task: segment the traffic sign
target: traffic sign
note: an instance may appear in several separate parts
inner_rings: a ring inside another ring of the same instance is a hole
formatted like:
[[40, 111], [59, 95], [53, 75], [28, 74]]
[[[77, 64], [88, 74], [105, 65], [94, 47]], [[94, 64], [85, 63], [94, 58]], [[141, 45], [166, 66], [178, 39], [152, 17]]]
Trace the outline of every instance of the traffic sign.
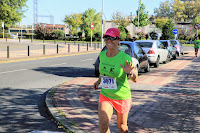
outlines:
[[94, 28], [94, 23], [92, 21], [91, 26], [91, 30], [95, 29]]
[[174, 29], [173, 32], [173, 34], [178, 34], [178, 30], [176, 29]]
[[197, 22], [194, 26], [194, 27], [196, 30], [200, 29], [200, 24], [198, 23]]

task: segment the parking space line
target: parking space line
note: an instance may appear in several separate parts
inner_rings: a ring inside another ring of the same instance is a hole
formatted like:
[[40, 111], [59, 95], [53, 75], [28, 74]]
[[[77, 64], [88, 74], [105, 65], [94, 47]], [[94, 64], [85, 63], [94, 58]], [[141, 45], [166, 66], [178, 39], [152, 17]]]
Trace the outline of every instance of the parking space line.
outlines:
[[58, 64], [50, 65], [51, 66], [57, 66], [66, 64], [68, 63], [62, 63]]
[[86, 61], [93, 60], [93, 58], [89, 59], [81, 60], [82, 61]]
[[4, 72], [0, 72], [0, 74], [9, 73], [22, 71], [29, 70], [27, 69], [20, 69], [18, 70], [8, 71]]

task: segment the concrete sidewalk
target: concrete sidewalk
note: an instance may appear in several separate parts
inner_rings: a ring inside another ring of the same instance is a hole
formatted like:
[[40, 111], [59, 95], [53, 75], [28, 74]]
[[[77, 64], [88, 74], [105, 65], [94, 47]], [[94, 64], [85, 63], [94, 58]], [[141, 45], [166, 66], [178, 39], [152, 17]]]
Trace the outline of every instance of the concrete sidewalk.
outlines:
[[[194, 57], [193, 53], [189, 53], [161, 67], [157, 70], [141, 75], [137, 83], [130, 83], [131, 87], [133, 104], [129, 115], [128, 124], [130, 133], [147, 133], [158, 132], [162, 133], [175, 132], [189, 132], [196, 133], [200, 132], [200, 67], [200, 57]], [[49, 110], [57, 121], [66, 128], [77, 133], [82, 132], [95, 133], [99, 133], [98, 124], [98, 114], [97, 110], [98, 102], [98, 97], [100, 90], [96, 91], [92, 89], [92, 85], [98, 79], [93, 77], [78, 77], [51, 89], [46, 98], [46, 103]], [[116, 123], [116, 114], [114, 114], [111, 121], [110, 128], [112, 133], [117, 133], [118, 131]]]

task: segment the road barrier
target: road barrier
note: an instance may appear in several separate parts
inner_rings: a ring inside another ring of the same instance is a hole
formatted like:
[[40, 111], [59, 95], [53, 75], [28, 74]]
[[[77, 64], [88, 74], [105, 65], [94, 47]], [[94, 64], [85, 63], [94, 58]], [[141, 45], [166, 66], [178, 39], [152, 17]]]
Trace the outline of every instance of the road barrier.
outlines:
[[[3, 39], [0, 39], [0, 59], [9, 58], [27, 57], [36, 56], [52, 55], [59, 54], [63, 54], [79, 52], [85, 52], [89, 51], [100, 50], [100, 48], [99, 43], [81, 43], [72, 42], [71, 44], [66, 42], [67, 41], [60, 42], [55, 45], [53, 44], [57, 41], [55, 40], [52, 42], [47, 42], [44, 40], [39, 41], [41, 42], [34, 41], [34, 43], [32, 39], [28, 40], [25, 39], [21, 40], [20, 38], [17, 39], [8, 39], [8, 38], [3, 41]], [[19, 43], [18, 40], [18, 39], [19, 39]]]

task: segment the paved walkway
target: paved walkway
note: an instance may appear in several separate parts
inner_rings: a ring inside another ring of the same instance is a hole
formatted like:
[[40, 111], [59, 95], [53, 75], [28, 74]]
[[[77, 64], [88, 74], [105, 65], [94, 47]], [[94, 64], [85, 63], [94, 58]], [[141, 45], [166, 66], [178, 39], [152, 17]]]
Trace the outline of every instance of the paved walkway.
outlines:
[[[179, 132], [183, 133], [185, 132], [200, 133], [200, 69], [200, 57], [194, 57], [193, 53], [189, 53], [161, 67], [157, 70], [141, 75], [137, 83], [130, 83], [131, 87], [133, 104], [130, 112], [128, 122], [130, 133], [151, 133], [153, 132], [158, 133]], [[98, 115], [97, 113], [98, 97], [100, 90], [96, 91], [92, 89], [92, 85], [98, 79], [93, 77], [77, 77], [57, 87], [52, 88], [47, 95], [46, 102], [49, 110], [55, 118], [58, 121], [71, 131], [78, 132], [99, 133], [98, 124]], [[114, 113], [111, 121], [110, 128], [112, 133], [117, 133], [118, 131], [116, 123], [116, 114]]]

